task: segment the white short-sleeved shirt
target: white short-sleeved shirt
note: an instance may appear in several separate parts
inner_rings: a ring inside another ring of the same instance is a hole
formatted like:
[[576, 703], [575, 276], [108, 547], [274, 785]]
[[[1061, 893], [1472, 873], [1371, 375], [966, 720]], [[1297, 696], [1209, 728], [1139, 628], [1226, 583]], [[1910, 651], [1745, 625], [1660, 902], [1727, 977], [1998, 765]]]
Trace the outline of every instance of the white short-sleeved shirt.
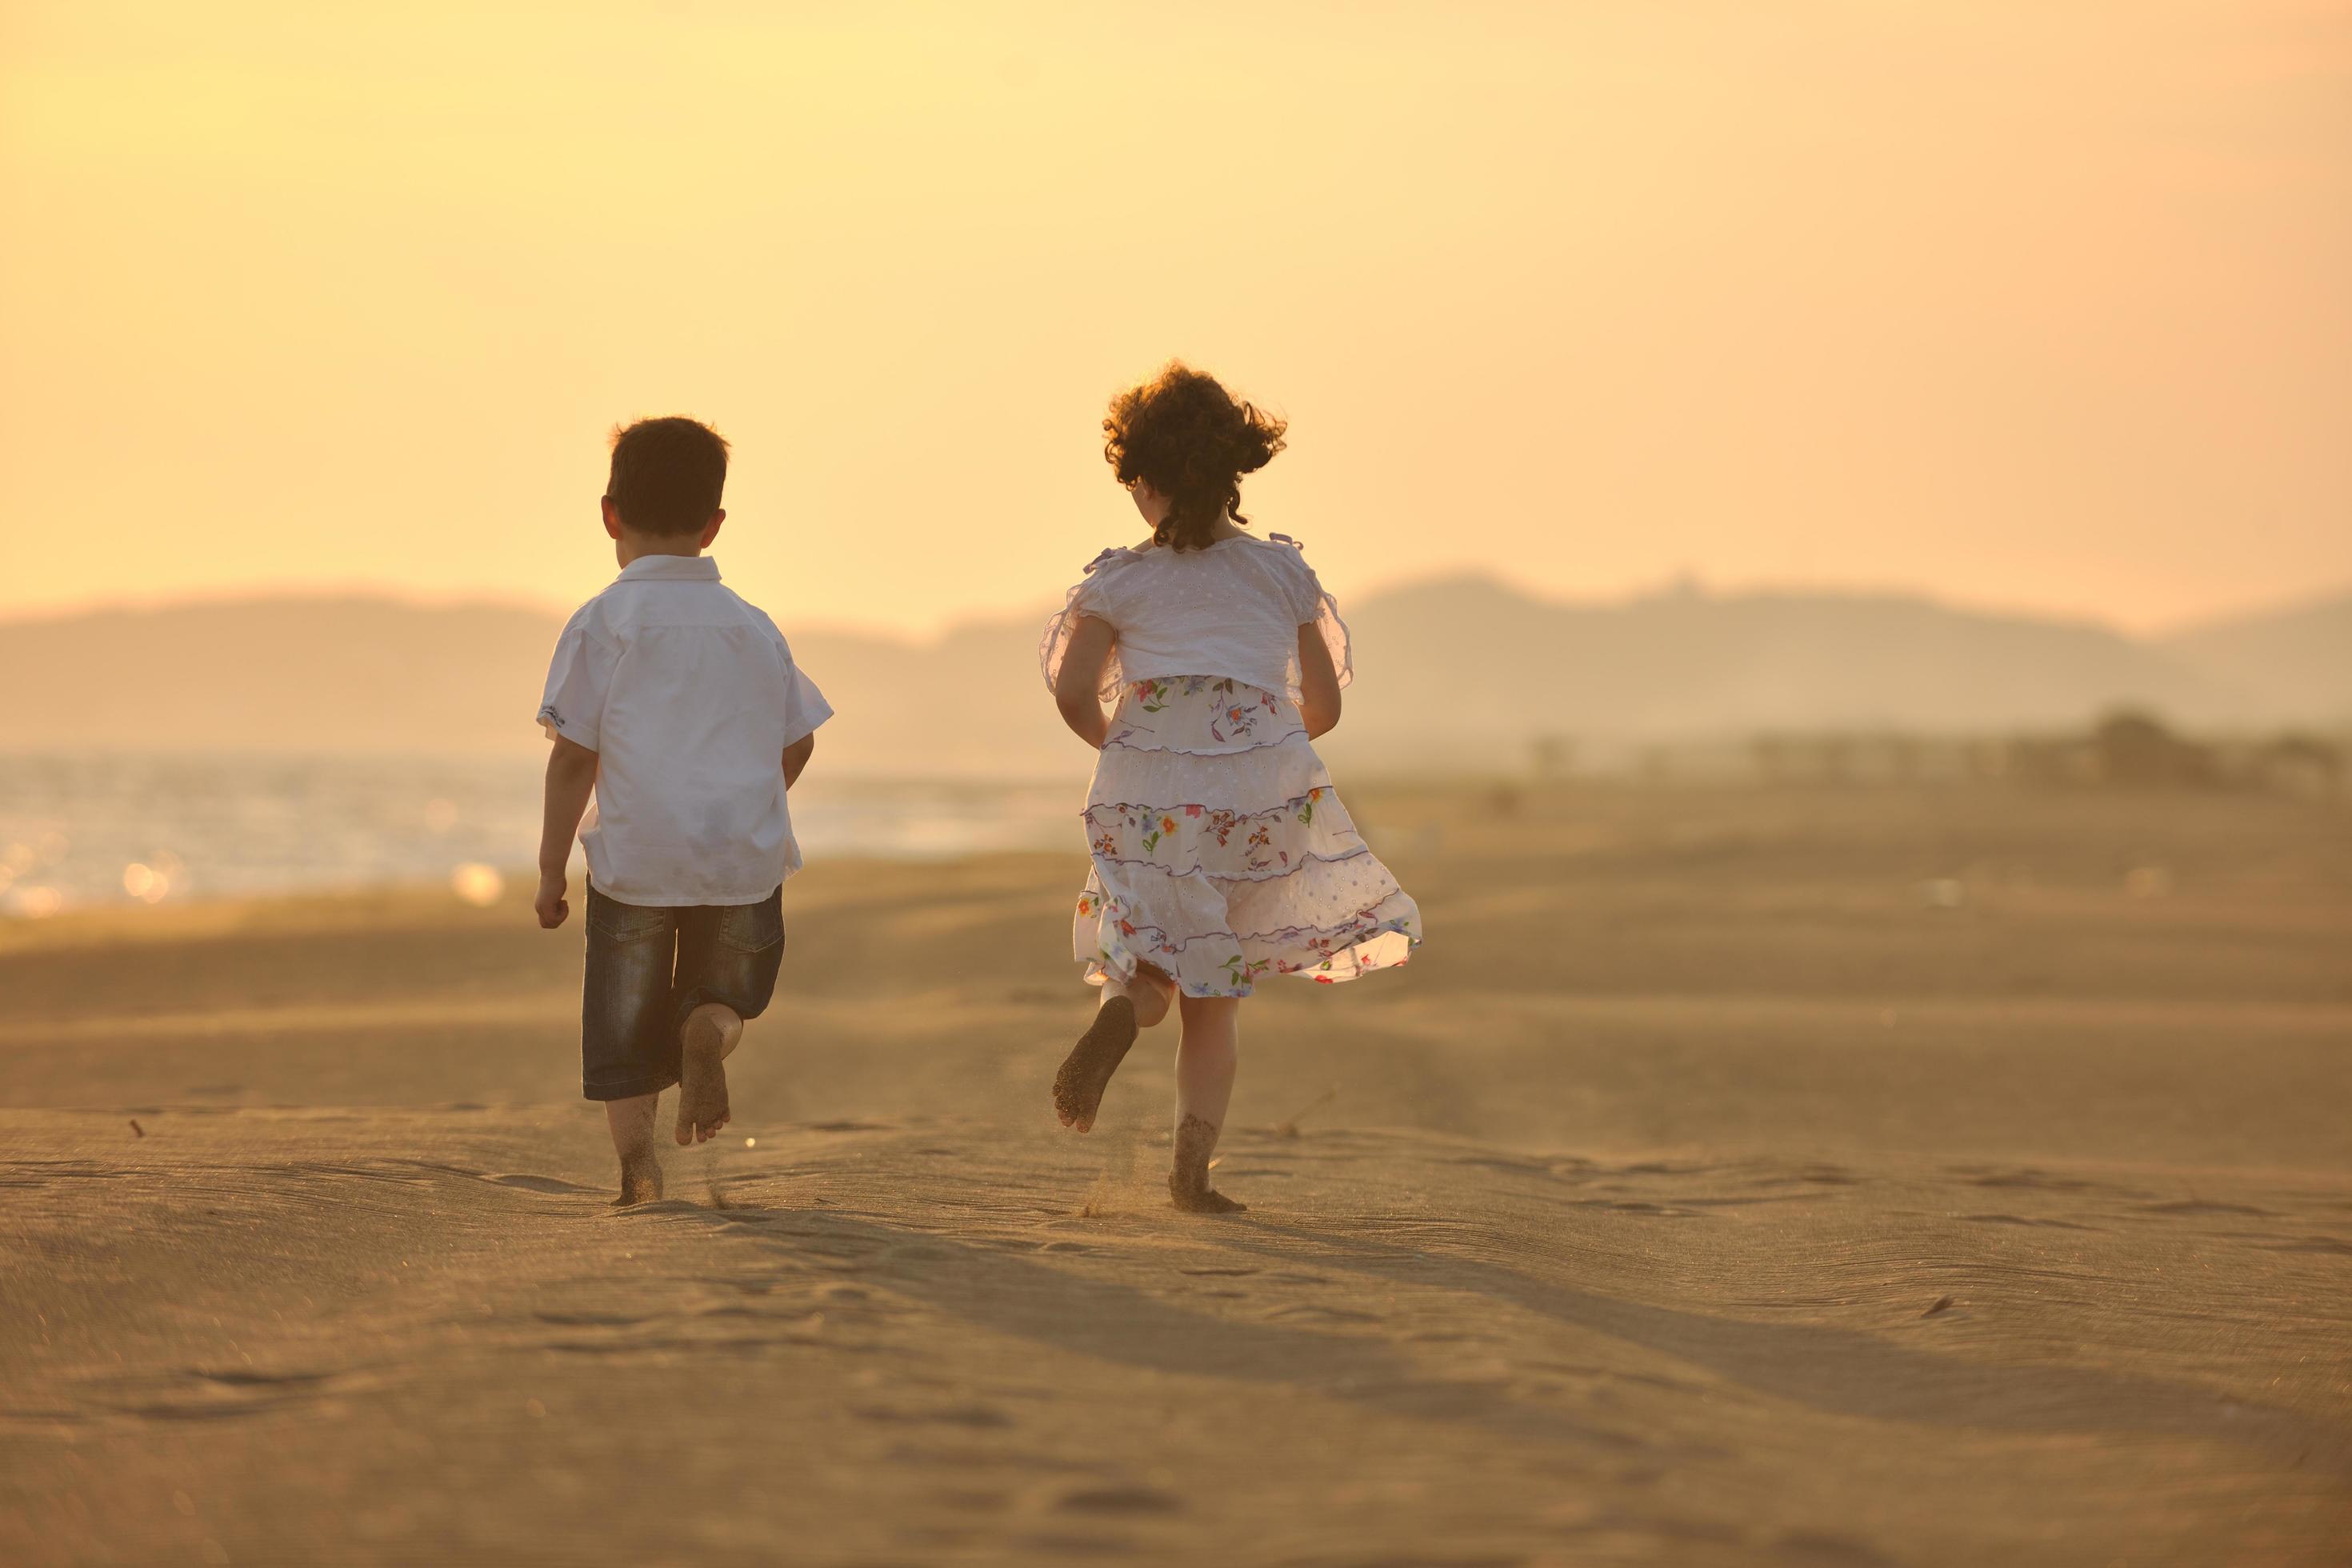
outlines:
[[543, 729], [600, 754], [594, 807], [582, 837], [593, 882], [608, 898], [642, 906], [738, 905], [761, 901], [801, 866], [781, 767], [783, 749], [811, 735], [833, 712], [818, 689], [795, 664], [785, 639], [769, 616], [724, 586], [710, 558], [655, 555], [637, 558], [573, 616], [558, 638], [538, 716]]
[[1277, 533], [1265, 538], [1230, 536], [1183, 552], [1165, 546], [1106, 550], [1087, 568], [1087, 577], [1071, 591], [1064, 611], [1048, 626], [1040, 656], [1049, 687], [1056, 679], [1063, 653], [1079, 618], [1104, 619], [1116, 631], [1116, 645], [1102, 682], [1106, 698], [1118, 683], [1171, 676], [1204, 675], [1233, 679], [1266, 690], [1297, 692], [1299, 681], [1297, 652], [1300, 627], [1313, 624], [1320, 631], [1343, 686], [1351, 675], [1346, 626], [1297, 542]]

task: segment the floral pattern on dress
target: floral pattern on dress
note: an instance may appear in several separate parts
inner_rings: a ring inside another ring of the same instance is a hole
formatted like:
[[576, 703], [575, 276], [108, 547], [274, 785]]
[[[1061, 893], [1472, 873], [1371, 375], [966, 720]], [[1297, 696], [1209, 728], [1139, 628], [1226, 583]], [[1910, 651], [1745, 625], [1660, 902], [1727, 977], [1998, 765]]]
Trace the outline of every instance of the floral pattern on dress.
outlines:
[[1118, 705], [1106, 739], [1106, 746], [1147, 751], [1211, 753], [1245, 750], [1304, 735], [1304, 726], [1294, 701], [1233, 679], [1195, 676], [1150, 678], [1126, 683], [1118, 689]]
[[1134, 703], [1142, 712], [1157, 714], [1167, 710], [1181, 699], [1210, 697], [1206, 727], [1211, 739], [1223, 743], [1253, 736], [1262, 720], [1282, 714], [1282, 705], [1273, 694], [1230, 679], [1192, 676], [1168, 679], [1149, 679], [1133, 683], [1129, 692]]
[[1332, 792], [1319, 785], [1293, 799], [1261, 811], [1244, 812], [1197, 803], [1166, 805], [1091, 805], [1084, 814], [1093, 854], [1101, 859], [1149, 861], [1178, 875], [1202, 869], [1214, 876], [1241, 877], [1282, 871], [1309, 859], [1334, 860], [1369, 852], [1350, 821], [1327, 813], [1318, 828], [1317, 806]]

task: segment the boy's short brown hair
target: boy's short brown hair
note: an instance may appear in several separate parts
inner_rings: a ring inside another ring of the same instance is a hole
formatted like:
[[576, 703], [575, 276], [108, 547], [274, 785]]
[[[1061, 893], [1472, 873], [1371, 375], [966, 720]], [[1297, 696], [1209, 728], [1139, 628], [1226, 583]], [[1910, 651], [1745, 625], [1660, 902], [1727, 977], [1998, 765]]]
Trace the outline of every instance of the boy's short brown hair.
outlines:
[[727, 441], [708, 426], [688, 417], [668, 416], [641, 420], [613, 431], [611, 465], [606, 494], [625, 525], [641, 532], [667, 536], [698, 534], [720, 509], [730, 448]]

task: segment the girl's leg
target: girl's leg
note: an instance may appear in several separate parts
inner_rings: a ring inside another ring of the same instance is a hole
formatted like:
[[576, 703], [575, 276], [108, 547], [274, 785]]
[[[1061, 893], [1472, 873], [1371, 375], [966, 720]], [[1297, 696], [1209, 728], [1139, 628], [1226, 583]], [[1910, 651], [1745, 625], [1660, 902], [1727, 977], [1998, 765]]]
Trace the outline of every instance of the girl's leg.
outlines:
[[1103, 1091], [1141, 1029], [1163, 1019], [1174, 992], [1173, 982], [1159, 969], [1142, 964], [1132, 980], [1107, 977], [1100, 1004], [1094, 1021], [1066, 1058], [1054, 1082], [1053, 1096], [1057, 1117], [1063, 1125], [1085, 1133], [1094, 1125]]
[[1238, 998], [1186, 998], [1181, 1000], [1181, 1035], [1176, 1062], [1176, 1120], [1173, 1164], [1169, 1183], [1175, 1206], [1191, 1212], [1234, 1213], [1245, 1208], [1210, 1186], [1208, 1166], [1227, 1116], [1238, 1059]]
[[1174, 983], [1163, 972], [1153, 966], [1139, 964], [1134, 980], [1122, 981], [1114, 976], [1106, 976], [1102, 1001], [1107, 1004], [1117, 996], [1126, 998], [1134, 1008], [1138, 1027], [1150, 1027], [1164, 1019], [1175, 994]]

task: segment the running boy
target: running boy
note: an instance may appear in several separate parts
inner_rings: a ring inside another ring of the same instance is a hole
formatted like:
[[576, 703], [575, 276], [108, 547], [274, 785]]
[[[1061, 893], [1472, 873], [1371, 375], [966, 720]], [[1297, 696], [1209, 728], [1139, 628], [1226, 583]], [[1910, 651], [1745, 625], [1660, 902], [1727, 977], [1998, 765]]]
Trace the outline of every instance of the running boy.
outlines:
[[[648, 419], [614, 432], [603, 519], [621, 574], [573, 616], [558, 639], [538, 717], [551, 739], [536, 910], [542, 928], [557, 928], [569, 915], [566, 867], [578, 831], [589, 869], [583, 1017], [583, 1095], [604, 1103], [621, 1169], [621, 1205], [660, 1197], [663, 1180], [653, 1137], [659, 1093], [679, 1084], [677, 1142], [708, 1141], [730, 1120], [724, 1060], [773, 994], [784, 942], [780, 885], [801, 866], [786, 800], [831, 710], [768, 616], [722, 585], [716, 563], [701, 554], [719, 532], [729, 445], [711, 428], [685, 417]], [[593, 791], [596, 814], [581, 832]]]

